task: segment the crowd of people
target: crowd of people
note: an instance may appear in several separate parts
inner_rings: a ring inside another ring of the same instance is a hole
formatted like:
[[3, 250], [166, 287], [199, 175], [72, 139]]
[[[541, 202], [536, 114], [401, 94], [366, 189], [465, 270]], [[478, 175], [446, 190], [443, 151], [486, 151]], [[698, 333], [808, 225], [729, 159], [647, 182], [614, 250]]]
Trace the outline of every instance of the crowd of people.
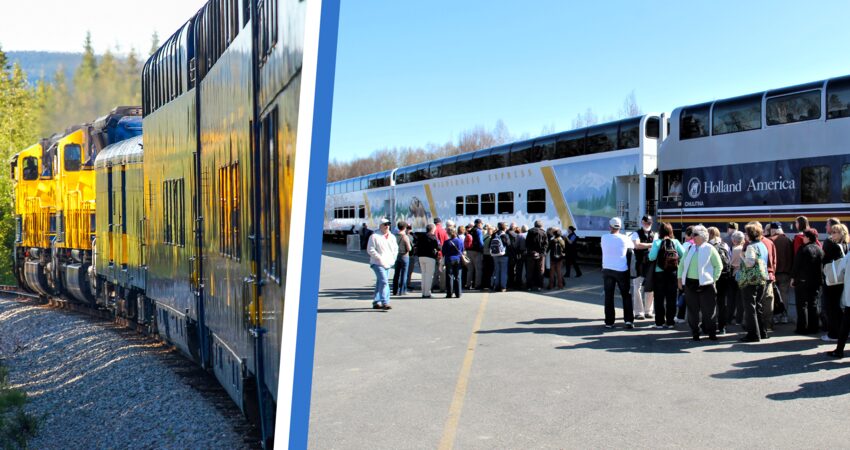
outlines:
[[[850, 328], [850, 290], [844, 291], [845, 262], [850, 240], [847, 227], [836, 218], [827, 219], [824, 242], [805, 216], [795, 218], [796, 235], [787, 237], [780, 222], [746, 224], [741, 231], [737, 223], [728, 223], [724, 235], [717, 227], [688, 226], [679, 241], [669, 223], [654, 224], [651, 216], [644, 216], [636, 233], [623, 233], [623, 221], [616, 216], [609, 221], [609, 232], [601, 238], [605, 328], [615, 327], [615, 288], [622, 298], [624, 327], [633, 328], [636, 320], [654, 319], [656, 329], [669, 329], [686, 322], [696, 342], [704, 335], [715, 341], [731, 326], [739, 326], [745, 333], [741, 341], [754, 342], [769, 338], [774, 325], [796, 322], [796, 334], [818, 334], [825, 331], [821, 339], [838, 344], [829, 355], [841, 358]], [[383, 218], [377, 232], [371, 233], [364, 223], [360, 233], [377, 280], [373, 308], [389, 310], [391, 297], [408, 295], [414, 263], [418, 261], [422, 276], [421, 297], [430, 298], [434, 292], [444, 292], [447, 298], [460, 298], [464, 290], [522, 290], [563, 289], [566, 278], [583, 275], [578, 264], [578, 238], [575, 227], [545, 229], [538, 219], [532, 228], [511, 223], [485, 224], [480, 218], [465, 226], [435, 218], [425, 234], [414, 235], [411, 225], [401, 221], [393, 231], [391, 222]], [[793, 294], [795, 310], [789, 310]], [[390, 282], [389, 269], [396, 269]]]
[[[478, 219], [467, 225], [458, 225], [448, 220], [444, 227], [441, 218], [435, 218], [434, 223], [428, 225], [425, 234], [415, 235], [410, 225], [403, 221], [397, 223], [394, 231], [389, 220], [382, 219], [376, 232], [372, 232], [364, 223], [360, 231], [361, 247], [370, 255], [370, 264], [375, 272], [377, 280], [373, 307], [377, 309], [391, 309], [390, 302], [391, 296], [403, 296], [410, 292], [410, 283], [414, 262], [418, 261], [421, 274], [421, 297], [430, 298], [433, 292], [444, 292], [447, 298], [460, 297], [464, 290], [489, 290], [494, 291], [560, 289], [564, 287], [564, 278], [583, 275], [577, 261], [578, 238], [575, 227], [570, 226], [565, 234], [558, 228], [543, 229], [542, 221], [537, 221], [532, 228], [504, 223], [491, 226]], [[394, 273], [390, 283], [389, 272], [393, 267]]]

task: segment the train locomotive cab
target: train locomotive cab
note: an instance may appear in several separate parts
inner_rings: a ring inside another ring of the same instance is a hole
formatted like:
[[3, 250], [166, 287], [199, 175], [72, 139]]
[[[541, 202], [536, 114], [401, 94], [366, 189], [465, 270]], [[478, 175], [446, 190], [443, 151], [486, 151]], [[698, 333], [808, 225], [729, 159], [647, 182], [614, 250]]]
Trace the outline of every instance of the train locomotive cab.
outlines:
[[53, 186], [50, 174], [46, 172], [45, 161], [49, 158], [52, 141], [48, 139], [43, 139], [36, 144], [18, 153], [12, 160], [12, 175], [15, 185], [15, 233], [14, 272], [19, 285], [30, 291], [46, 296], [53, 295], [53, 291], [46, 272], [50, 259], [50, 248], [54, 233], [50, 218], [55, 207]]

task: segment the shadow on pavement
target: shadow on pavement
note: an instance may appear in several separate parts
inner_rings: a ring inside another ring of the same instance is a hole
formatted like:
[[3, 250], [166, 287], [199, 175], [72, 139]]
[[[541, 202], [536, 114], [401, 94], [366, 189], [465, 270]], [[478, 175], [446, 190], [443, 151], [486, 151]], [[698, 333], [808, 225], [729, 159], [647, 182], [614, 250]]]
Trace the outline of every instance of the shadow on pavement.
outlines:
[[[778, 401], [794, 400], [804, 398], [820, 398], [844, 395], [850, 393], [850, 374], [846, 374], [831, 380], [803, 383], [798, 390], [790, 392], [785, 392], [766, 395], [766, 398]], [[836, 364], [835, 367], [844, 367], [846, 364]]]
[[[713, 378], [724, 379], [768, 378], [789, 375], [817, 372], [824, 370], [838, 369], [848, 367], [847, 365], [830, 359], [822, 354], [790, 354], [757, 360], [740, 362], [732, 365], [737, 368], [721, 373], [712, 375]], [[850, 392], [849, 386], [846, 392]]]
[[328, 289], [322, 289], [319, 293], [319, 297], [326, 297], [338, 300], [372, 300], [374, 297], [374, 287], [370, 288], [350, 288]]
[[[691, 343], [689, 330], [682, 328], [674, 330], [658, 330], [664, 334], [645, 333], [641, 332], [652, 330], [652, 322], [639, 323], [634, 330], [624, 330], [620, 324], [617, 328], [611, 330], [603, 329], [602, 320], [569, 318], [544, 318], [526, 322], [518, 322], [518, 325], [529, 325], [586, 324], [560, 327], [551, 326], [506, 328], [493, 330], [479, 330], [479, 334], [495, 334], [499, 333], [510, 334], [526, 333], [543, 334], [579, 338], [583, 341], [572, 345], [559, 346], [555, 348], [564, 350], [587, 349], [603, 350], [613, 352], [658, 353], [690, 353], [686, 350], [695, 345], [705, 345], [710, 341], [695, 343]], [[734, 336], [730, 335], [729, 340]]]

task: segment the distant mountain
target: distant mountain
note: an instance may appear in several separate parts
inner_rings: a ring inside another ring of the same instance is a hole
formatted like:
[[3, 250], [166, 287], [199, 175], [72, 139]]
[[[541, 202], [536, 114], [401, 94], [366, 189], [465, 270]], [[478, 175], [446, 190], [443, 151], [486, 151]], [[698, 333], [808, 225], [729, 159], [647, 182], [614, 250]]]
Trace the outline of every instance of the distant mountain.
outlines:
[[11, 51], [5, 52], [11, 64], [18, 63], [27, 74], [28, 80], [33, 85], [40, 79], [45, 79], [45, 81], [52, 82], [55, 74], [61, 66], [64, 70], [66, 78], [69, 82], [73, 79], [73, 74], [81, 62], [82, 58], [82, 53], [68, 53], [37, 51]]

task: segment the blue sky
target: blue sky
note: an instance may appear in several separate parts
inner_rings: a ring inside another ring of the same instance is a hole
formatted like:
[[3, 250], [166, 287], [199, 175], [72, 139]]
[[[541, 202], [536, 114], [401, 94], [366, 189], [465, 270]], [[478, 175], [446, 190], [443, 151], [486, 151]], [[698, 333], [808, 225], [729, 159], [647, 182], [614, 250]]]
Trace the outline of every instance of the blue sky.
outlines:
[[367, 155], [377, 148], [455, 141], [459, 133], [479, 125], [492, 129], [499, 118], [504, 121], [513, 135], [538, 135], [544, 127], [567, 130], [576, 116], [590, 107], [600, 117], [616, 116], [626, 96], [633, 91], [643, 111], [669, 111], [678, 106], [850, 74], [850, 1], [723, 1], [699, 2], [647, 1], [572, 2], [560, 1], [510, 2], [501, 0], [416, 2], [377, 0], [343, 1], [341, 9], [330, 157], [345, 160]]

